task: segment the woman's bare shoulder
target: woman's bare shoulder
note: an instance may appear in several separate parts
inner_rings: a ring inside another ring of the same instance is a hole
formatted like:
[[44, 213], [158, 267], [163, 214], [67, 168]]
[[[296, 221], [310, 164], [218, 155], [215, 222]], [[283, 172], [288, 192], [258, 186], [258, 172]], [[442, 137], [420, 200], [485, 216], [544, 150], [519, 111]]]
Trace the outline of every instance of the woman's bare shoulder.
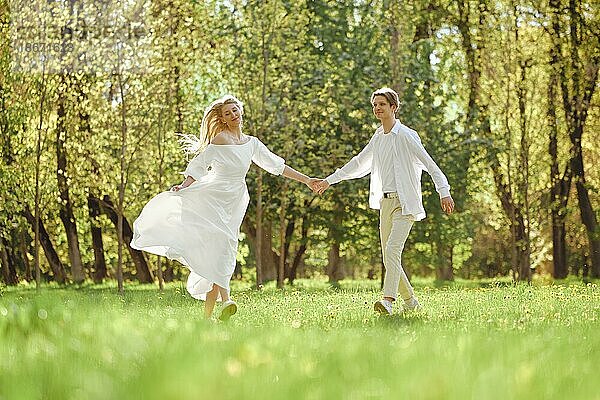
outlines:
[[214, 136], [210, 142], [211, 144], [220, 145], [224, 145], [229, 144], [228, 138], [226, 133], [225, 132], [221, 132]]

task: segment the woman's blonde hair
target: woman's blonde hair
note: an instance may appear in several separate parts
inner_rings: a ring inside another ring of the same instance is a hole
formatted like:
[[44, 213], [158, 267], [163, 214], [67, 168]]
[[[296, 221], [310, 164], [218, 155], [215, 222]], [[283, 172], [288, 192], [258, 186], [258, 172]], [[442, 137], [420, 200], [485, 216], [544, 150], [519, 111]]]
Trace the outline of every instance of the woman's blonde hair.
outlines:
[[238, 106], [240, 110], [240, 115], [243, 115], [243, 103], [233, 95], [226, 95], [212, 102], [205, 110], [201, 125], [200, 133], [200, 137], [193, 135], [188, 135], [182, 134], [180, 141], [184, 150], [188, 153], [197, 153], [205, 149], [206, 147], [217, 134], [227, 129], [227, 125], [221, 120], [223, 106], [229, 104], [234, 104]]

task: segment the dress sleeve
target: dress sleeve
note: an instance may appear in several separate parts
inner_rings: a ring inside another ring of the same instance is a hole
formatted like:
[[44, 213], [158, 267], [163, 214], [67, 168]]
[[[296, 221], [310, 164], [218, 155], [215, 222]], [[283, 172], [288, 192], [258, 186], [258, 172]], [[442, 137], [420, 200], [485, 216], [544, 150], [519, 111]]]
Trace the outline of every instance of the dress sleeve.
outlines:
[[191, 160], [183, 173], [186, 177], [190, 176], [196, 180], [200, 179], [204, 176], [208, 174], [210, 166], [210, 161], [208, 155], [207, 156], [208, 149], [205, 149], [204, 151], [198, 154]]
[[283, 173], [285, 166], [285, 160], [279, 156], [273, 153], [257, 138], [255, 138], [256, 143], [253, 156], [252, 161], [261, 168], [274, 175], [280, 175]]

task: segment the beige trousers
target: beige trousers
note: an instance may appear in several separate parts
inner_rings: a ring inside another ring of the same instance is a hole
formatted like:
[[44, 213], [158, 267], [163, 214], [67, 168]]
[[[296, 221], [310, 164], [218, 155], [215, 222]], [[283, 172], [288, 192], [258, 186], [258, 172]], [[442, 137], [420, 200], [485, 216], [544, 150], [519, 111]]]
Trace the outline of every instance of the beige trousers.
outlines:
[[413, 289], [402, 266], [401, 261], [403, 249], [406, 241], [414, 222], [414, 217], [411, 215], [402, 215], [402, 209], [398, 198], [383, 198], [380, 203], [380, 235], [385, 273], [383, 291], [383, 296], [397, 299], [398, 289], [403, 300], [409, 300], [414, 294]]

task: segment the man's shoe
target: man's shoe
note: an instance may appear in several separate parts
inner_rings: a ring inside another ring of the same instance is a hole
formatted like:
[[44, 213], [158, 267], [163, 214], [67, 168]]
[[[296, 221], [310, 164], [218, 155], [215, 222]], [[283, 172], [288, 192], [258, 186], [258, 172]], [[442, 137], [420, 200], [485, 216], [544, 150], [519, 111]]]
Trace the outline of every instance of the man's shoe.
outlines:
[[386, 299], [381, 299], [383, 300], [379, 300], [374, 303], [374, 310], [379, 313], [383, 315], [392, 315], [393, 312], [392, 307], [392, 302]]
[[418, 301], [415, 297], [411, 297], [409, 300], [405, 300], [404, 303], [403, 307], [403, 311], [408, 312], [418, 312], [422, 311], [422, 307]]
[[220, 320], [225, 321], [229, 320], [229, 318], [237, 312], [237, 303], [232, 300], [228, 300], [223, 303], [219, 317]]

